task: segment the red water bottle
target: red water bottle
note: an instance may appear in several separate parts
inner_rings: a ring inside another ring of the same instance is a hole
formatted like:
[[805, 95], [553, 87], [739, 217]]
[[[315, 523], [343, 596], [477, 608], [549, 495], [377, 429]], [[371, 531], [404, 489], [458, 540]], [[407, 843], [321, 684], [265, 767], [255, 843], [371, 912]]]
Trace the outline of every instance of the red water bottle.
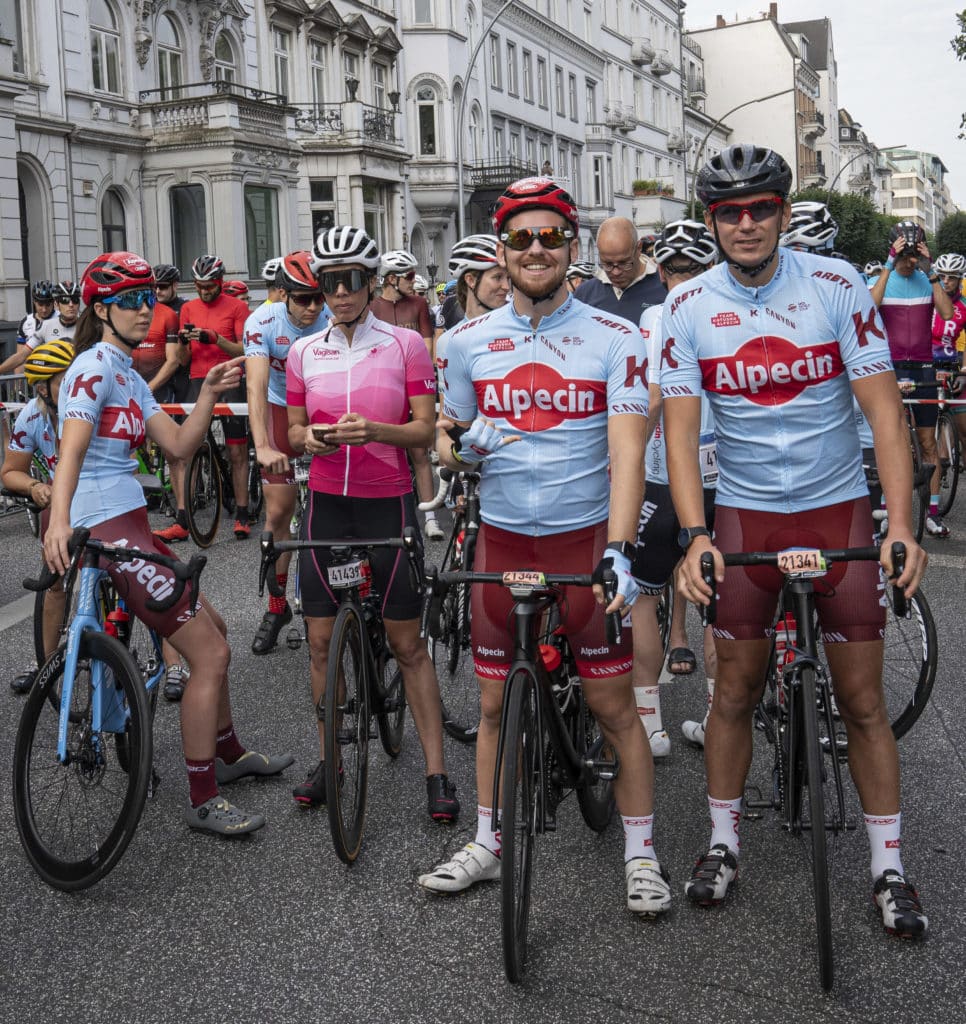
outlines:
[[359, 589], [360, 598], [364, 598], [370, 596], [371, 590], [371, 567], [367, 558], [360, 564], [360, 572], [363, 579]]
[[775, 647], [775, 665], [777, 677], [778, 699], [780, 705], [785, 705], [786, 689], [784, 680], [785, 670], [794, 660], [794, 648], [797, 642], [797, 623], [792, 613], [786, 613], [776, 626]]
[[122, 608], [114, 608], [107, 616], [105, 622], [105, 631], [108, 635], [118, 638], [126, 647], [130, 638], [130, 617], [127, 611]]
[[454, 547], [454, 559], [457, 564], [462, 564], [462, 553], [465, 536], [465, 530], [461, 529], [457, 534]]

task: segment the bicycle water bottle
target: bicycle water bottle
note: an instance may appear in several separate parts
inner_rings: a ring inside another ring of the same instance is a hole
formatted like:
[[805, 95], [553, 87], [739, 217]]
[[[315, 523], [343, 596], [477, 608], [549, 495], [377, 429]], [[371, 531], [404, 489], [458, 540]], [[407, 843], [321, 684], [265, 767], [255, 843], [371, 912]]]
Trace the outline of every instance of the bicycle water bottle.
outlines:
[[363, 579], [359, 587], [359, 594], [361, 598], [369, 597], [371, 592], [371, 567], [368, 560], [363, 560], [360, 566], [360, 572]]
[[107, 616], [104, 627], [106, 633], [118, 639], [123, 645], [128, 646], [131, 631], [130, 616], [124, 608], [114, 608]]
[[461, 529], [457, 534], [454, 547], [454, 561], [458, 564], [462, 564], [462, 557], [463, 545], [465, 538], [465, 530]]

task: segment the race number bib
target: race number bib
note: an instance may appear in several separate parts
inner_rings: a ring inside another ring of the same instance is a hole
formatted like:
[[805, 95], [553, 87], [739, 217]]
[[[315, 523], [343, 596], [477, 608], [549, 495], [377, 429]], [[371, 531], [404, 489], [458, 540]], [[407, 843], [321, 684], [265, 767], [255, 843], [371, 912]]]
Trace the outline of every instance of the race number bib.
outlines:
[[713, 433], [700, 434], [699, 445], [699, 457], [703, 486], [707, 488], [716, 486], [718, 477], [718, 468], [716, 444], [716, 439]]
[[362, 586], [368, 577], [369, 562], [364, 559], [339, 565], [327, 566], [327, 576], [330, 586], [334, 589], [347, 589]]

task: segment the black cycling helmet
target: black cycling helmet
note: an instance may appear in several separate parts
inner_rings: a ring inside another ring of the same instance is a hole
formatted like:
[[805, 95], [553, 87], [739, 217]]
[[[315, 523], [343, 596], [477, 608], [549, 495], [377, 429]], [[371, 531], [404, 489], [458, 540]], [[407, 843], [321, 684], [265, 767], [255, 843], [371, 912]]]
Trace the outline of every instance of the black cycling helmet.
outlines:
[[225, 274], [225, 267], [223, 262], [218, 256], [210, 254], [202, 254], [192, 264], [192, 273], [194, 280], [200, 282], [221, 281]]
[[155, 278], [156, 284], [173, 284], [181, 281], [181, 273], [179, 268], [173, 265], [163, 263], [154, 266], [153, 270]]
[[41, 280], [34, 282], [31, 291], [32, 298], [36, 301], [41, 302], [49, 302], [53, 301], [54, 295], [54, 284], [48, 280]]
[[906, 250], [903, 255], [913, 255], [918, 245], [925, 242], [926, 236], [924, 229], [918, 224], [911, 220], [901, 220], [890, 229], [889, 236], [890, 245], [900, 237], [905, 239]]
[[65, 302], [72, 301], [80, 303], [81, 299], [81, 288], [79, 284], [71, 280], [64, 280], [53, 286], [52, 293], [53, 297], [56, 302]]
[[760, 192], [775, 192], [783, 198], [787, 197], [791, 189], [792, 172], [784, 158], [773, 150], [745, 143], [733, 145], [711, 158], [698, 172], [696, 190], [701, 202], [707, 207], [714, 203]]

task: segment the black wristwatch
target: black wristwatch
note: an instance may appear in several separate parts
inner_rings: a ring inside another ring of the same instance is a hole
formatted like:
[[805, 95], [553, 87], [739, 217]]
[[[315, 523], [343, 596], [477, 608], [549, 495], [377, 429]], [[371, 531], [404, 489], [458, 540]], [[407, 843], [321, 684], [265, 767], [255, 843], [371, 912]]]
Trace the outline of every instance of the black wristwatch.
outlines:
[[934, 284], [939, 283], [939, 277], [937, 274], [933, 274], [928, 277], [929, 283]]
[[710, 530], [702, 526], [697, 527], [683, 528], [679, 531], [678, 540], [678, 544], [681, 549], [687, 550], [695, 539], [700, 536], [705, 536], [709, 538], [712, 536]]
[[631, 561], [635, 558], [637, 551], [636, 545], [626, 541], [620, 541], [618, 542], [608, 542], [605, 548], [615, 550], [621, 553], [626, 558]]

